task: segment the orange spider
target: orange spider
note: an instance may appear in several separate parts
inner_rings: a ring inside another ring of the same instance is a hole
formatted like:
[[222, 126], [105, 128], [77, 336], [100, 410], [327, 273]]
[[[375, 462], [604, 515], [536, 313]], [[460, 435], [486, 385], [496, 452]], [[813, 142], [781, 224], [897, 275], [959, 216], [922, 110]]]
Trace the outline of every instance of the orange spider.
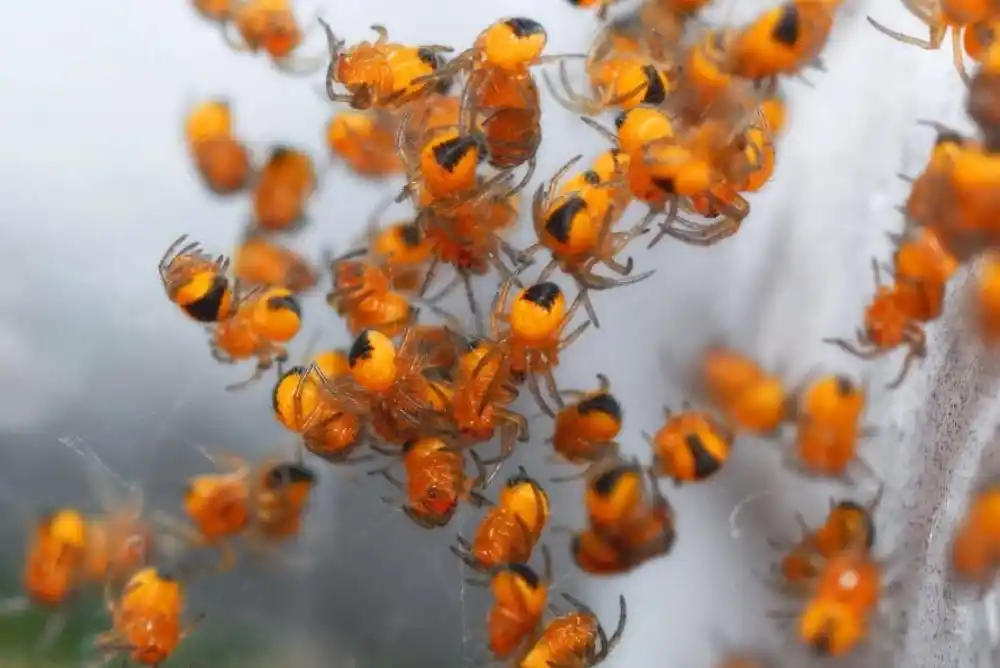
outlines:
[[996, 223], [997, 208], [994, 195], [996, 186], [1000, 181], [1000, 159], [983, 145], [963, 137], [956, 132], [936, 123], [924, 122], [937, 130], [938, 136], [925, 169], [912, 183], [911, 191], [903, 210], [911, 225], [933, 228], [945, 249], [958, 261], [964, 262], [984, 250], [1000, 246]]
[[212, 333], [211, 350], [214, 358], [224, 364], [233, 364], [253, 358], [258, 360], [253, 374], [247, 380], [227, 386], [230, 391], [240, 390], [257, 381], [276, 364], [280, 367], [287, 359], [287, 351], [283, 345], [296, 336], [301, 328], [301, 309], [298, 301], [289, 290], [282, 288], [270, 288], [241, 303], [234, 317], [217, 323]]
[[205, 185], [215, 194], [224, 196], [235, 194], [244, 190], [251, 184], [255, 176], [249, 151], [245, 144], [234, 138], [221, 137], [204, 141], [198, 144], [194, 156], [196, 168]]
[[692, 410], [686, 405], [682, 412], [675, 414], [668, 408], [664, 409], [665, 423], [655, 435], [644, 434], [653, 450], [653, 471], [655, 475], [670, 478], [676, 484], [700, 482], [708, 479], [720, 471], [728, 459], [734, 436], [707, 413]]
[[907, 353], [898, 376], [886, 386], [891, 389], [901, 385], [912, 363], [926, 356], [926, 337], [919, 321], [906, 308], [905, 295], [899, 290], [898, 285], [886, 286], [881, 284], [880, 271], [877, 262], [873, 259], [872, 264], [877, 290], [873, 300], [865, 311], [864, 328], [857, 331], [857, 344], [843, 339], [824, 339], [824, 342], [831, 343], [852, 354], [863, 359], [873, 359], [881, 356], [900, 346], [907, 347]]
[[733, 94], [740, 86], [740, 81], [726, 69], [726, 50], [731, 40], [732, 32], [726, 29], [715, 29], [707, 31], [697, 40], [682, 51], [683, 67], [679, 68], [676, 94], [671, 96], [671, 105], [677, 109], [679, 118], [689, 124], [698, 124], [716, 104], [727, 104]]
[[602, 21], [606, 19], [610, 7], [615, 4], [618, 0], [568, 0], [569, 4], [575, 7], [586, 9], [597, 9], [597, 18]]
[[529, 73], [532, 66], [545, 62], [564, 58], [569, 56], [542, 56], [547, 43], [547, 33], [544, 27], [535, 20], [524, 17], [513, 17], [497, 20], [479, 33], [472, 47], [458, 55], [428, 79], [452, 79], [465, 72], [470, 76], [466, 84], [466, 95], [479, 98], [480, 88], [496, 74], [503, 74], [513, 79]]
[[790, 76], [800, 74], [806, 66], [820, 67], [819, 56], [829, 37], [835, 13], [844, 0], [788, 0], [777, 7], [765, 11], [747, 26], [733, 32], [731, 43], [727, 47], [727, 70], [737, 76], [756, 80], [769, 79], [779, 75]]
[[361, 445], [363, 425], [360, 415], [348, 411], [329, 393], [322, 391], [324, 379], [334, 379], [349, 373], [349, 366], [346, 352], [338, 350], [330, 350], [317, 353], [309, 366], [295, 366], [280, 376], [272, 391], [272, 404], [276, 418], [286, 428], [301, 435], [305, 449], [311, 453], [329, 462], [341, 464], [355, 463], [369, 459], [367, 455], [357, 456], [357, 449]]
[[464, 285], [467, 298], [478, 328], [482, 331], [481, 316], [473, 294], [471, 277], [485, 275], [492, 266], [503, 278], [513, 274], [501, 258], [506, 257], [517, 267], [523, 256], [501, 237], [501, 233], [515, 226], [519, 217], [518, 194], [529, 179], [523, 178], [515, 185], [507, 172], [501, 172], [498, 177], [489, 179], [477, 178], [477, 184], [467, 197], [456, 201], [452, 199], [434, 199], [423, 193], [418, 206], [420, 212], [416, 220], [431, 247], [432, 259], [419, 293], [422, 297], [444, 264], [455, 268], [457, 276], [443, 289], [425, 301], [435, 304], [460, 284]]
[[405, 295], [393, 289], [395, 273], [391, 261], [362, 257], [366, 252], [362, 250], [349, 253], [331, 261], [330, 267], [333, 278], [332, 290], [326, 295], [327, 303], [345, 318], [348, 332], [355, 337], [367, 329], [373, 329], [391, 337], [396, 336], [415, 322], [416, 310]]
[[1000, 254], [995, 251], [990, 251], [983, 254], [980, 266], [980, 272], [976, 280], [976, 289], [974, 295], [974, 307], [975, 320], [978, 325], [981, 336], [984, 342], [990, 345], [995, 345], [1000, 342]]
[[505, 564], [492, 569], [489, 579], [484, 581], [469, 579], [470, 585], [490, 588], [493, 598], [493, 603], [487, 616], [487, 628], [489, 636], [488, 646], [494, 658], [500, 660], [507, 659], [519, 654], [528, 642], [532, 641], [540, 630], [543, 616], [548, 602], [548, 596], [553, 577], [551, 555], [547, 547], [543, 545], [544, 571], [541, 576], [528, 565], [521, 563]]
[[203, 142], [214, 139], [233, 136], [233, 123], [231, 106], [227, 100], [223, 98], [207, 100], [196, 105], [189, 110], [184, 120], [184, 135], [187, 146], [192, 152]]
[[[469, 455], [476, 469], [475, 476], [468, 476], [465, 471], [466, 463], [464, 455], [439, 438], [430, 437], [408, 441], [403, 447], [406, 482], [402, 482], [390, 473], [391, 465], [371, 471], [368, 475], [381, 475], [406, 496], [406, 502], [400, 507], [409, 518], [421, 527], [429, 529], [445, 526], [451, 521], [461, 501], [467, 501], [478, 507], [488, 502], [479, 493], [487, 487], [498, 470], [498, 466], [488, 474], [483, 462], [475, 452], [470, 450]], [[384, 497], [385, 502], [396, 505], [396, 501]]]
[[580, 115], [593, 116], [611, 108], [627, 109], [642, 104], [657, 106], [663, 104], [675, 85], [671, 72], [657, 66], [656, 62], [637, 51], [617, 51], [613, 49], [614, 41], [606, 35], [597, 39], [588, 56], [584, 66], [588, 76], [590, 90], [588, 95], [581, 95], [574, 90], [565, 61], [559, 62], [559, 90], [546, 72], [544, 76], [547, 88], [560, 105]]
[[196, 10], [201, 16], [210, 21], [221, 25], [232, 19], [233, 0], [193, 0], [193, 5]]
[[321, 69], [325, 59], [315, 58], [302, 61], [295, 61], [295, 53], [301, 45], [305, 36], [294, 14], [290, 0], [239, 0], [233, 12], [233, 22], [225, 24], [223, 34], [230, 47], [235, 51], [254, 53], [265, 52], [278, 70], [295, 75], [310, 75]]
[[[750, 211], [749, 204], [739, 193], [738, 188], [757, 189], [770, 177], [773, 162], [769, 134], [761, 127], [755, 135], [751, 133], [753, 126], [738, 126], [722, 113], [722, 118], [706, 120], [676, 136], [666, 136], [644, 144], [639, 155], [634, 157], [632, 164], [640, 167], [637, 175], [667, 196], [672, 210], [661, 222], [659, 231], [646, 247], [653, 248], [665, 235], [689, 244], [704, 246], [713, 245], [737, 233]], [[693, 200], [702, 201], [717, 215], [712, 221], [700, 222], [688, 221], [673, 214], [682, 204]]]
[[158, 266], [158, 273], [168, 298], [177, 305], [192, 319], [204, 323], [220, 322], [234, 315], [239, 303], [237, 286], [231, 285], [227, 275], [229, 260], [224, 255], [214, 258], [203, 251], [197, 242], [186, 243], [188, 236], [183, 235], [172, 243], [162, 257]]
[[[420, 80], [441, 70], [441, 54], [453, 51], [451, 47], [436, 45], [413, 47], [390, 42], [386, 29], [379, 25], [371, 26], [378, 36], [375, 42], [359, 42], [345, 50], [345, 42], [336, 38], [328, 24], [319, 18], [327, 38], [330, 60], [326, 76], [326, 91], [330, 100], [348, 103], [353, 109], [362, 110], [373, 108], [397, 108], [433, 90], [434, 85]], [[348, 92], [338, 94], [336, 84], [343, 86]]]
[[551, 666], [578, 666], [588, 668], [597, 665], [605, 660], [621, 639], [627, 620], [626, 602], [623, 596], [619, 597], [620, 615], [616, 629], [609, 638], [594, 612], [577, 599], [564, 593], [563, 597], [575, 610], [555, 618], [546, 625], [538, 638], [518, 664], [519, 668], [547, 668]]
[[106, 605], [112, 620], [112, 629], [99, 635], [94, 645], [107, 656], [122, 653], [137, 664], [155, 667], [166, 661], [194, 628], [195, 622], [185, 627], [182, 618], [186, 599], [184, 585], [173, 576], [150, 566], [137, 572], [129, 579], [117, 601], [110, 598], [110, 592], [106, 592]]
[[568, 309], [562, 291], [556, 284], [548, 282], [537, 283], [521, 291], [507, 310], [508, 297], [514, 278], [508, 278], [501, 286], [494, 301], [491, 317], [491, 338], [507, 347], [513, 371], [526, 379], [529, 390], [544, 412], [554, 418], [554, 413], [542, 396], [538, 380], [539, 376], [544, 382], [550, 394], [558, 404], [558, 392], [552, 371], [558, 364], [560, 352], [573, 343], [591, 325], [589, 320], [563, 337], [563, 333], [583, 301], [579, 295]]
[[413, 327], [413, 337], [417, 340], [420, 352], [427, 358], [429, 366], [428, 374], [446, 380], [453, 380], [456, 374], [457, 365], [467, 343], [464, 338], [446, 325], [424, 325], [418, 324]]
[[[661, 214], [673, 219], [677, 211], [677, 199], [657, 185], [640, 157], [644, 147], [661, 139], [674, 136], [675, 130], [674, 123], [665, 111], [658, 108], [640, 106], [622, 111], [615, 119], [616, 132], [612, 132], [587, 117], [581, 119], [611, 142], [615, 148], [609, 153], [602, 154], [603, 169], [598, 169], [596, 162], [592, 169], [599, 174], [601, 182], [608, 182], [616, 205], [609, 215], [616, 218], [625, 205], [633, 199], [640, 201], [648, 206], [649, 212], [639, 227], [644, 230]], [[624, 181], [626, 188], [617, 188], [618, 180]]]
[[987, 26], [978, 26], [966, 31], [966, 36], [981, 34], [982, 52], [975, 51], [978, 46], [966, 47], [973, 59], [979, 61], [981, 65], [969, 83], [965, 109], [967, 114], [979, 128], [983, 136], [983, 144], [993, 151], [997, 149], [1000, 130], [1000, 44], [994, 39], [1000, 27], [990, 22]]
[[87, 538], [85, 568], [86, 577], [93, 582], [100, 583], [109, 582], [117, 584], [123, 582], [136, 570], [151, 563], [155, 556], [156, 538], [152, 525], [143, 518], [143, 495], [139, 487], [131, 487], [131, 498], [124, 502], [109, 503], [103, 514], [89, 519], [87, 526]]
[[253, 172], [249, 152], [244, 144], [233, 136], [232, 109], [225, 99], [215, 99], [200, 103], [190, 110], [185, 118], [184, 133], [189, 152], [194, 159], [199, 176], [211, 191], [219, 195], [229, 195], [241, 191], [250, 183]]
[[208, 547], [218, 550], [220, 559], [218, 570], [224, 572], [231, 570], [237, 563], [236, 553], [230, 542], [233, 538], [246, 532], [250, 524], [252, 512], [250, 508], [250, 467], [239, 457], [219, 454], [212, 457], [225, 471], [197, 475], [189, 478], [182, 500], [184, 512], [192, 526], [183, 523], [168, 515], [161, 514], [158, 521], [175, 534], [183, 538], [193, 548]]
[[993, 584], [1000, 567], [1000, 487], [992, 481], [979, 487], [973, 494], [968, 507], [955, 532], [951, 547], [951, 566], [955, 574], [962, 580], [976, 585], [982, 592], [986, 592]]
[[35, 525], [33, 538], [28, 545], [22, 578], [24, 588], [29, 602], [51, 609], [56, 609], [66, 602], [83, 581], [86, 558], [87, 523], [84, 517], [74, 509], [66, 508], [44, 517]]
[[520, 467], [518, 473], [507, 480], [497, 505], [490, 508], [480, 521], [474, 539], [470, 542], [461, 536], [457, 538], [458, 545], [449, 549], [473, 570], [488, 572], [492, 569], [506, 564], [527, 562], [548, 521], [550, 512], [549, 499], [543, 488]]
[[250, 232], [242, 241], [234, 257], [234, 275], [243, 285], [285, 288], [294, 293], [304, 292], [314, 288], [318, 281], [317, 273], [307, 260], [294, 251], [260, 234]]
[[796, 427], [794, 467], [809, 475], [841, 477], [846, 476], [852, 464], [868, 468], [857, 454], [858, 442], [873, 432], [861, 424], [866, 404], [866, 390], [844, 375], [828, 374], [816, 379], [807, 385], [794, 409]]
[[612, 393], [609, 379], [604, 374], [597, 374], [598, 388], [592, 392], [563, 391], [574, 398], [573, 403], [561, 407], [555, 418], [553, 435], [549, 440], [560, 457], [571, 463], [583, 463], [594, 464], [608, 457], [617, 456], [620, 446], [616, 439], [621, 431], [623, 420], [623, 408]]
[[[713, 245], [736, 233], [749, 212], [749, 204], [726, 180], [734, 147], [744, 148], [733, 141], [734, 129], [731, 119], [726, 118], [703, 123], [690, 128], [679, 128], [666, 112], [659, 108], [635, 107], [624, 111], [614, 120], [618, 133], [613, 133], [590, 119], [582, 118], [586, 123], [614, 143], [621, 152], [629, 156], [627, 179], [628, 189], [632, 197], [648, 205], [648, 213], [636, 229], [647, 229], [660, 217], [660, 230], [647, 247], [652, 248], [666, 235], [688, 244]], [[695, 201], [699, 202], [698, 208], [714, 215], [715, 221], [697, 222], [685, 220], [677, 215], [682, 204], [692, 209]], [[736, 163], [749, 170], [767, 170], [762, 158], [748, 165]]]
[[473, 445], [489, 441], [496, 430], [500, 430], [501, 454], [495, 461], [506, 459], [513, 453], [516, 440], [528, 441], [528, 424], [524, 416], [508, 408], [518, 396], [510, 361], [503, 346], [485, 339], [472, 338], [458, 357], [450, 406], [452, 419], [465, 445]]
[[703, 352], [699, 364], [699, 380], [708, 401], [721, 412], [729, 426], [736, 430], [760, 436], [776, 434], [788, 412], [789, 396], [782, 378], [776, 374], [768, 374], [754, 361], [738, 351], [718, 346], [711, 346]]
[[534, 168], [535, 157], [542, 140], [541, 106], [538, 88], [530, 73], [515, 75], [493, 70], [483, 74], [483, 80], [474, 91], [471, 87], [463, 100], [459, 115], [468, 114], [482, 130], [486, 149], [486, 160], [492, 167], [502, 170], [512, 169], [527, 163], [530, 169]]
[[474, 196], [480, 183], [478, 170], [480, 164], [489, 157], [489, 148], [473, 109], [467, 106], [461, 110], [457, 124], [417, 128], [409, 139], [407, 130], [412, 129], [411, 111], [406, 112], [397, 132], [397, 143], [398, 151], [409, 180], [400, 193], [399, 200], [415, 192], [418, 197], [453, 202], [463, 202]]
[[869, 16], [867, 21], [880, 32], [902, 43], [916, 46], [929, 51], [939, 50], [950, 28], [952, 34], [952, 49], [955, 68], [966, 83], [970, 82], [963, 56], [963, 50], [974, 58], [979, 46], [975, 30], [976, 25], [995, 18], [996, 10], [989, 0], [927, 0], [920, 2], [912, 0], [904, 0], [904, 4], [911, 13], [927, 26], [929, 33], [927, 40], [911, 36], [889, 29]]
[[789, 547], [774, 541], [768, 541], [783, 553], [779, 563], [771, 567], [774, 578], [769, 582], [779, 590], [795, 594], [807, 592], [813, 587], [826, 561], [842, 552], [859, 550], [872, 553], [877, 538], [873, 515], [881, 500], [884, 488], [881, 484], [872, 501], [864, 505], [850, 500], [830, 501], [829, 510], [823, 524], [816, 530], [809, 528], [800, 514], [795, 515], [802, 532], [801, 538]]
[[[535, 231], [538, 242], [524, 251], [525, 262], [542, 248], [547, 248], [553, 258], [541, 272], [538, 281], [545, 282], [557, 268], [574, 279], [583, 294], [590, 290], [604, 290], [635, 283], [651, 276], [656, 270], [647, 271], [630, 277], [633, 266], [631, 257], [623, 264], [615, 258], [632, 240], [645, 233], [644, 222], [625, 231], [615, 232], [613, 227], [623, 209], [615, 200], [615, 182], [603, 178], [595, 169], [584, 173], [570, 191], [567, 183], [559, 190], [559, 182], [571, 167], [579, 160], [579, 155], [561, 168], [548, 183], [540, 186], [534, 197], [532, 212]], [[594, 271], [598, 265], [603, 265], [622, 278], [612, 278], [599, 275]], [[597, 317], [589, 298], [583, 297], [589, 319], [598, 326]]]
[[252, 202], [254, 225], [268, 231], [292, 231], [302, 226], [305, 222], [305, 208], [308, 200], [317, 188], [316, 174], [311, 158], [301, 151], [285, 146], [278, 146], [272, 149], [266, 164], [261, 171], [253, 191]]
[[853, 652], [868, 636], [871, 624], [884, 589], [882, 566], [863, 551], [848, 551], [836, 555], [827, 561], [819, 575], [814, 594], [798, 617], [797, 634], [801, 642], [822, 656], [839, 657]]
[[381, 179], [403, 172], [403, 165], [396, 151], [396, 121], [386, 114], [374, 109], [374, 112], [356, 111], [338, 112], [329, 122], [326, 133], [326, 141], [332, 153], [342, 159], [354, 173], [368, 178]]
[[425, 279], [433, 254], [433, 246], [420, 225], [410, 219], [380, 228], [372, 222], [369, 228], [369, 254], [384, 264], [386, 272], [390, 278], [392, 288], [406, 294], [412, 294], [418, 291]]
[[900, 294], [900, 302], [905, 310], [921, 322], [929, 322], [938, 318], [942, 313], [947, 282], [958, 268], [959, 263], [944, 247], [938, 234], [932, 227], [909, 231], [905, 236], [892, 238], [898, 243], [894, 259], [894, 281]]
[[316, 473], [301, 462], [269, 460], [261, 464], [253, 473], [250, 483], [251, 506], [252, 512], [249, 538], [259, 544], [278, 544], [300, 535], [302, 522], [313, 490], [317, 482]]
[[389, 338], [374, 330], [365, 330], [355, 340], [348, 353], [349, 373], [335, 378], [324, 379], [323, 390], [352, 413], [369, 416], [375, 434], [389, 444], [401, 446], [412, 439], [432, 435], [449, 435], [450, 429], [444, 410], [443, 399], [438, 393], [439, 386], [429, 380], [425, 372], [431, 368], [426, 358], [420, 354], [420, 343], [409, 328], [403, 333], [399, 346], [395, 346]]
[[571, 544], [571, 551], [578, 566], [586, 572], [597, 575], [628, 572], [648, 561], [669, 553], [676, 540], [673, 508], [658, 489], [652, 472], [643, 470], [638, 464], [618, 458], [609, 458], [594, 468], [589, 477], [585, 497], [589, 526], [584, 531], [576, 533]]

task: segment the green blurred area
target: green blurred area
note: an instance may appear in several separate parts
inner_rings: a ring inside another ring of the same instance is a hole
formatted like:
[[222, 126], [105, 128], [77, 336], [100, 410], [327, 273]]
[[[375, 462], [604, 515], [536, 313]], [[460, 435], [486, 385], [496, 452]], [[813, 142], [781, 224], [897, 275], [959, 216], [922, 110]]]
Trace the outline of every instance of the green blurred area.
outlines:
[[[293, 639], [285, 637], [266, 638], [245, 628], [226, 628], [224, 620], [214, 620], [219, 623], [201, 624], [162, 667], [207, 668], [274, 668], [278, 666], [295, 666], [299, 668], [364, 668], [368, 666], [393, 665], [398, 668], [407, 665], [405, 660], [390, 660], [386, 665], [328, 655], [303, 638]], [[48, 624], [55, 622], [54, 615], [44, 610], [34, 609], [0, 618], [0, 668], [86, 668], [102, 666], [99, 654], [92, 649], [95, 636], [109, 628], [107, 616], [102, 606], [92, 602], [88, 605], [77, 605], [65, 617], [65, 625], [52, 644], [44, 648], [39, 648], [39, 641], [44, 638]], [[120, 666], [120, 662], [108, 661], [108, 666]]]
[[[22, 612], [12, 612], [0, 618], [0, 668], [78, 668], [91, 665], [100, 666], [100, 655], [92, 649], [95, 637], [109, 628], [109, 618], [98, 597], [89, 596], [71, 603], [65, 612], [58, 615], [46, 610], [35, 608]], [[244, 629], [242, 633], [226, 628], [222, 619], [210, 626], [202, 624], [181, 645], [165, 666], [215, 666], [222, 668], [233, 666], [274, 665], [278, 661], [261, 659], [267, 653], [250, 641], [262, 639]], [[41, 646], [49, 629], [60, 623], [60, 617], [64, 625], [49, 645]], [[4, 592], [17, 591], [17, 582], [11, 577], [0, 578]]]
[[[14, 611], [21, 594], [20, 569], [14, 563], [0, 563], [0, 668], [97, 668], [122, 666], [121, 659], [101, 663], [101, 655], [93, 648], [96, 637], [110, 628], [110, 621], [101, 593], [92, 589], [80, 592], [59, 614], [37, 607]], [[211, 615], [202, 620], [162, 668], [276, 668], [280, 666], [294, 666], [298, 668], [381, 668], [388, 665], [398, 668], [409, 668], [414, 665], [391, 644], [382, 647], [378, 657], [350, 657], [328, 646], [329, 638], [315, 638], [308, 633], [255, 625], [250, 627], [221, 615]], [[51, 627], [59, 631], [46, 643], [46, 636]], [[281, 612], [274, 611], [275, 618], [281, 620]], [[10, 611], [1, 610], [9, 602]], [[261, 619], [262, 626], [268, 619]]]
[[[53, 614], [42, 610], [31, 610], [24, 613], [10, 615], [0, 623], [0, 668], [18, 668], [25, 666], [44, 668], [81, 667], [101, 657], [91, 648], [96, 635], [108, 629], [108, 619], [99, 606], [90, 606], [89, 610], [74, 610], [72, 615], [66, 615], [65, 626], [51, 645], [40, 649], [39, 641], [44, 638], [48, 624], [54, 623]], [[253, 665], [252, 657], [260, 658], [260, 653], [247, 642], [247, 634], [224, 633], [217, 629], [204, 628], [195, 633], [180, 646], [168, 664], [188, 666], [210, 665], [219, 667]]]

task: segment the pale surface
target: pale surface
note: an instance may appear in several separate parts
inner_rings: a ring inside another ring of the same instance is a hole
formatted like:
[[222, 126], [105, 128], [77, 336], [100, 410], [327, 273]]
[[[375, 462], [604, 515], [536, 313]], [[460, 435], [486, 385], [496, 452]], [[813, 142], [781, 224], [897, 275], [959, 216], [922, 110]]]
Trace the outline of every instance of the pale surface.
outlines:
[[[322, 132], [331, 111], [316, 92], [318, 82], [282, 77], [262, 60], [228, 53], [218, 35], [181, 0], [160, 3], [90, 0], [80, 3], [8, 3], [0, 26], [3, 156], [0, 160], [0, 268], [0, 348], [3, 352], [2, 484], [3, 499], [26, 514], [86, 497], [80, 459], [56, 437], [82, 438], [118, 474], [142, 483], [154, 503], [173, 511], [183, 478], [208, 466], [194, 446], [245, 453], [267, 452], [289, 441], [268, 414], [267, 383], [238, 395], [221, 390], [250, 370], [214, 367], [201, 332], [164, 299], [154, 267], [166, 244], [187, 231], [213, 252], [227, 252], [247, 212], [246, 200], [220, 204], [203, 193], [187, 166], [178, 124], [187, 104], [202, 96], [230, 96], [240, 131], [261, 147], [274, 140], [301, 145], [325, 161]], [[797, 380], [816, 367], [861, 374], [861, 364], [821, 342], [822, 337], [853, 333], [872, 287], [870, 256], [890, 257], [884, 233], [902, 225], [893, 207], [906, 193], [895, 173], [919, 170], [933, 136], [914, 122], [927, 117], [961, 126], [962, 87], [946, 50], [930, 54], [881, 37], [863, 19], [868, 10], [893, 28], [920, 30], [897, 3], [886, 0], [848, 8], [824, 58], [829, 72], [809, 75], [816, 88], [790, 82], [791, 118], [774, 183], [752, 200], [754, 212], [738, 236], [715, 249], [692, 249], [665, 242], [650, 253], [636, 247], [637, 267], [657, 266], [654, 279], [595, 300], [604, 325], [568, 353], [558, 379], [564, 387], [588, 387], [599, 370], [607, 373], [627, 410], [626, 449], [645, 456], [640, 431], [656, 429], [662, 405], [681, 403], [677, 372], [707, 338], [726, 338]], [[442, 532], [425, 533], [376, 500], [389, 491], [374, 481], [333, 470], [324, 477], [311, 519], [308, 568], [261, 576], [241, 571], [197, 592], [197, 608], [209, 611], [203, 634], [219, 619], [280, 645], [291, 627], [311, 638], [320, 658], [296, 658], [300, 668], [331, 666], [335, 647], [367, 666], [453, 665], [481, 656], [485, 593], [462, 587], [460, 565], [445, 551], [456, 530], [472, 530], [471, 513]], [[680, 539], [671, 557], [606, 583], [590, 583], [569, 568], [561, 537], [548, 538], [558, 556], [559, 586], [590, 601], [610, 625], [619, 591], [628, 597], [630, 618], [624, 641], [607, 666], [708, 666], [725, 643], [781, 646], [765, 612], [780, 605], [753, 576], [773, 558], [763, 538], [792, 532], [795, 508], [816, 521], [833, 489], [797, 478], [782, 468], [774, 444], [746, 442], [723, 474], [702, 489], [666, 490], [678, 510]], [[974, 473], [994, 463], [985, 454], [996, 421], [994, 376], [981, 368], [969, 342], [954, 343], [938, 326], [931, 327], [931, 357], [896, 394], [881, 390], [899, 358], [869, 368], [874, 404], [868, 421], [882, 430], [864, 454], [889, 485], [879, 518], [883, 549], [903, 554], [906, 583], [895, 605], [914, 621], [900, 658], [875, 664], [926, 668], [969, 665], [986, 650], [975, 604], [956, 605], [942, 582], [944, 549]], [[368, 25], [382, 22], [399, 41], [467, 45], [488, 21], [524, 13], [549, 27], [552, 54], [584, 49], [595, 19], [560, 0], [512, 0], [491, 2], [370, 0], [322, 7], [324, 16], [349, 42], [369, 37]], [[346, 250], [385, 189], [353, 181], [336, 165], [312, 207], [316, 224], [296, 242], [316, 257], [322, 247]], [[600, 138], [547, 98], [546, 133], [538, 173], [546, 177], [578, 151], [591, 158], [602, 147]], [[322, 330], [324, 346], [347, 343], [343, 327], [320, 303], [309, 303], [303, 339]], [[542, 440], [550, 428], [539, 419], [524, 463], [542, 478], [553, 474]], [[580, 522], [579, 491], [571, 487], [555, 497], [558, 523]], [[22, 528], [13, 512], [0, 528], [12, 546]], [[323, 54], [326, 46], [317, 32], [304, 52]], [[740, 19], [766, 5], [740, 2]], [[298, 14], [309, 19], [315, 6], [302, 2]], [[751, 496], [732, 522], [732, 509]], [[5, 553], [14, 567], [20, 552]]]

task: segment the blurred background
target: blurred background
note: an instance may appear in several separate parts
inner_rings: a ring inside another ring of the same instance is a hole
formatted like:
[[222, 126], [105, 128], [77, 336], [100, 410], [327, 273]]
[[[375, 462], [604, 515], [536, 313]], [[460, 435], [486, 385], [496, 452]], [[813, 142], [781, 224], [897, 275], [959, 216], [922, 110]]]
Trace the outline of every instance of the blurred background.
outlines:
[[[7, 510], [0, 522], [4, 593], [17, 596], [25, 532], [39, 512], [69, 503], [97, 508], [86, 472], [101, 463], [118, 479], [141, 486], [150, 505], [174, 512], [186, 478], [211, 466], [200, 449], [260, 457], [293, 444], [269, 410], [270, 379], [237, 394], [222, 389], [250, 371], [213, 362], [203, 332], [164, 298], [155, 265], [170, 242], [187, 232], [212, 253], [230, 253], [250, 210], [246, 197], [222, 201], [207, 194], [192, 171], [181, 135], [182, 116], [201, 98], [224, 96], [233, 103], [238, 131], [256, 148], [281, 141], [307, 150], [321, 166], [332, 162], [322, 135], [335, 108], [322, 95], [322, 75], [296, 79], [274, 70], [264, 58], [234, 53], [186, 1], [89, 0], [85, 2], [7, 3], [0, 11], [0, 276], [0, 495]], [[557, 377], [564, 388], [589, 388], [597, 372], [607, 373], [625, 409], [625, 451], [646, 456], [642, 432], [656, 429], [663, 406], [681, 404], [685, 365], [707, 341], [726, 341], [794, 380], [818, 368], [867, 377], [873, 394], [871, 422], [888, 430], [866, 456], [888, 484], [881, 520], [902, 528], [907, 492], [922, 459], [884, 444], [905, 438], [932, 387], [933, 359], [898, 393], [881, 390], [898, 360], [864, 367], [820, 340], [852, 334], [871, 290], [870, 257], [890, 253], [885, 233], [902, 224], [893, 208], [906, 194], [896, 172], [915, 173], [934, 137], [914, 121], [927, 117], [962, 128], [962, 87], [945, 53], [929, 54], [886, 40], [867, 25], [865, 14], [908, 30], [920, 29], [897, 2], [847, 4], [824, 58], [827, 71], [785, 86], [791, 111], [774, 181], [751, 200], [753, 211], [739, 234], [716, 247], [700, 249], [666, 242], [649, 251], [633, 249], [638, 269], [657, 268], [651, 280], [594, 298], [603, 323], [568, 350]], [[190, 608], [207, 616], [172, 665], [398, 668], [471, 665], [484, 658], [486, 592], [465, 585], [463, 567], [446, 550], [458, 531], [470, 533], [479, 514], [465, 511], [446, 530], [424, 531], [378, 499], [392, 490], [360, 471], [326, 468], [312, 504], [305, 535], [288, 560], [263, 569], [246, 566], [196, 586]], [[773, 557], [765, 539], [794, 531], [793, 513], [821, 514], [834, 488], [798, 478], [780, 466], [779, 449], [748, 439], [712, 484], [676, 491], [665, 488], [678, 514], [679, 539], [673, 554], [623, 577], [594, 581], [571, 568], [565, 536], [546, 538], [556, 556], [557, 588], [585, 599], [612, 628], [619, 592], [628, 599], [629, 621], [623, 642], [606, 664], [611, 667], [708, 666], [727, 648], [760, 646], [798, 663], [765, 613], [781, 605], [755, 577]], [[548, 27], [550, 54], [586, 51], [599, 26], [594, 16], [561, 0], [297, 2], [296, 13], [305, 22], [319, 13], [349, 44], [370, 37], [373, 22], [385, 25], [394, 41], [468, 46], [483, 27], [502, 16], [530, 16]], [[314, 260], [325, 250], [346, 251], [356, 242], [370, 212], [397, 187], [358, 180], [333, 161], [310, 208], [312, 223], [293, 243]], [[82, 665], [88, 644], [108, 623], [99, 605], [84, 600], [52, 653], [33, 658], [29, 651], [45, 620], [40, 612], [0, 618], [0, 666]], [[604, 147], [602, 138], [545, 95], [544, 134], [534, 186], [579, 152], [589, 160]], [[292, 358], [315, 333], [325, 348], [349, 343], [343, 326], [321, 298], [305, 302], [305, 324]], [[542, 480], [565, 471], [547, 461], [548, 424], [533, 420], [534, 436], [517, 461]], [[582, 522], [579, 485], [550, 486], [558, 525]], [[745, 21], [771, 0], [717, 1], [708, 20]], [[323, 33], [313, 23], [302, 55], [326, 55]], [[906, 667], [961, 665], [910, 650]], [[480, 302], [487, 305], [497, 280], [478, 281]], [[530, 225], [523, 221], [514, 245], [530, 244]], [[930, 596], [913, 584], [906, 606]], [[384, 217], [391, 222], [411, 213], [400, 205]]]

